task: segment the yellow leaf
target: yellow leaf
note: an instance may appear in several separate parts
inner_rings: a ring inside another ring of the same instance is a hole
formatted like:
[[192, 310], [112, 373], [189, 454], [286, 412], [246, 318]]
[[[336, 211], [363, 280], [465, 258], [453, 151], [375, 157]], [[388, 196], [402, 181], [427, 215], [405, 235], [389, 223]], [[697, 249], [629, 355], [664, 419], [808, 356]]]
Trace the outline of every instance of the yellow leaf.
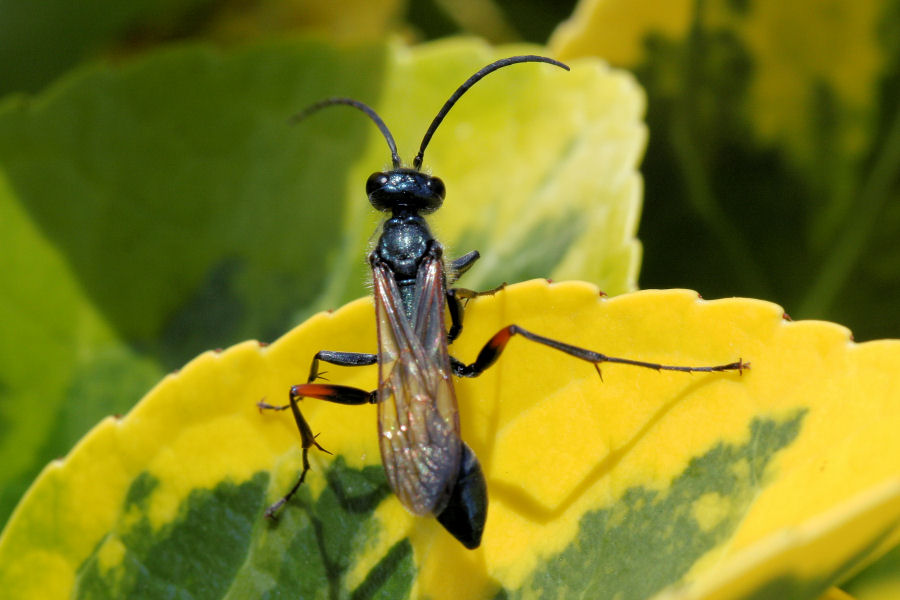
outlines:
[[[491, 597], [502, 588], [510, 594], [544, 597], [588, 590], [597, 597], [648, 597], [673, 585], [668, 598], [733, 598], [733, 590], [755, 591], [793, 576], [820, 595], [842, 575], [879, 555], [899, 538], [900, 486], [896, 457], [900, 454], [900, 342], [853, 344], [845, 328], [825, 322], [785, 322], [781, 308], [759, 300], [731, 299], [708, 302], [687, 291], [645, 291], [605, 299], [593, 285], [536, 280], [470, 303], [464, 333], [451, 350], [459, 359], [470, 362], [490, 335], [509, 323], [611, 355], [675, 364], [710, 365], [742, 359], [753, 364], [746, 372], [692, 375], [605, 364], [602, 383], [592, 366], [523, 339], [512, 340], [502, 358], [480, 378], [457, 384], [463, 436], [482, 461], [491, 500], [482, 547], [468, 552], [433, 519], [411, 517], [386, 490], [379, 470], [374, 407], [342, 407], [308, 399], [302, 407], [321, 444], [337, 456], [315, 453], [305, 487], [276, 524], [265, 523], [261, 512], [291, 485], [299, 469], [297, 430], [288, 414], [259, 414], [256, 401], [282, 402], [290, 384], [301, 382], [317, 349], [374, 352], [374, 319], [370, 300], [358, 300], [335, 313], [317, 315], [267, 348], [249, 341], [219, 353], [206, 353], [163, 381], [123, 419], [104, 420], [64, 459], [48, 466], [21, 503], [0, 540], [0, 587], [19, 597], [61, 598], [101, 583], [126, 595], [146, 574], [134, 565], [156, 565], [153, 576], [189, 590], [198, 583], [183, 573], [201, 559], [208, 578], [236, 590], [292, 592], [315, 566], [319, 551], [336, 576], [329, 582], [348, 593], [369, 589], [382, 579], [415, 598]], [[329, 368], [329, 381], [374, 390], [375, 368]], [[341, 535], [333, 533], [354, 518], [362, 524]], [[346, 543], [339, 560], [327, 548]], [[361, 509], [361, 498], [375, 499], [371, 509]], [[234, 553], [234, 568], [221, 565]]]

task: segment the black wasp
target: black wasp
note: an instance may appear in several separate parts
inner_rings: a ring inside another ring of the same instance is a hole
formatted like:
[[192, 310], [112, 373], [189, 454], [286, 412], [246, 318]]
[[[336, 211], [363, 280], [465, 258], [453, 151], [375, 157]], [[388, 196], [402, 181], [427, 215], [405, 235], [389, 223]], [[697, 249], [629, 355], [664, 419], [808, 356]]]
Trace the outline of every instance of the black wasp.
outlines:
[[[438, 210], [446, 194], [442, 180], [420, 171], [424, 152], [439, 124], [459, 98], [480, 79], [501, 68], [522, 62], [543, 62], [568, 70], [568, 66], [550, 58], [528, 55], [497, 60], [475, 73], [453, 93], [430, 124], [411, 167], [403, 167], [394, 140], [383, 120], [369, 106], [349, 98], [331, 98], [315, 103], [297, 115], [296, 120], [327, 106], [346, 105], [362, 111], [378, 126], [391, 151], [392, 169], [369, 176], [365, 190], [372, 206], [388, 215], [374, 250], [367, 256], [372, 271], [378, 339], [378, 354], [319, 351], [312, 360], [307, 383], [291, 386], [288, 405], [275, 406], [259, 401], [259, 408], [279, 410], [290, 408], [300, 432], [302, 444], [302, 473], [288, 493], [265, 512], [269, 518], [295, 494], [309, 470], [308, 451], [313, 446], [324, 452], [297, 405], [304, 396], [347, 405], [378, 404], [379, 450], [390, 487], [405, 507], [415, 515], [435, 515], [438, 521], [468, 549], [479, 547], [487, 514], [487, 489], [481, 467], [473, 451], [460, 439], [460, 426], [452, 376], [476, 377], [495, 362], [512, 336], [518, 335], [593, 364], [599, 373], [599, 363], [619, 363], [660, 370], [691, 372], [740, 371], [749, 365], [741, 361], [709, 367], [669, 366], [609, 356], [536, 335], [514, 324], [503, 328], [487, 342], [473, 363], [467, 365], [449, 355], [448, 346], [462, 331], [463, 300], [487, 293], [449, 287], [480, 258], [476, 250], [446, 264], [441, 244], [433, 237], [423, 216]], [[373, 391], [338, 385], [317, 383], [320, 362], [343, 366], [379, 365], [379, 388]], [[445, 308], [450, 316], [449, 330], [445, 321]]]

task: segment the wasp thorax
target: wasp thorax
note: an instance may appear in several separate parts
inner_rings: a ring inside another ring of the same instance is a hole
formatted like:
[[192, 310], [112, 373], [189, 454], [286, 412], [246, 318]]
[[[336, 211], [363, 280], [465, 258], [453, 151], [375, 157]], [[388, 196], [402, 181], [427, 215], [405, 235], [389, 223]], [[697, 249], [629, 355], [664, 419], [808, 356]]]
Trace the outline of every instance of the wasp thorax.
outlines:
[[429, 245], [434, 239], [428, 228], [426, 221], [421, 216], [407, 213], [395, 216], [385, 221], [375, 252], [378, 257], [389, 265], [398, 280], [415, 280], [419, 264], [428, 251]]
[[371, 204], [379, 211], [393, 211], [406, 210], [417, 213], [427, 214], [435, 211], [441, 206], [445, 195], [445, 188], [443, 183], [440, 179], [413, 169], [399, 168], [391, 171], [374, 173], [368, 179], [366, 185], [366, 192]]

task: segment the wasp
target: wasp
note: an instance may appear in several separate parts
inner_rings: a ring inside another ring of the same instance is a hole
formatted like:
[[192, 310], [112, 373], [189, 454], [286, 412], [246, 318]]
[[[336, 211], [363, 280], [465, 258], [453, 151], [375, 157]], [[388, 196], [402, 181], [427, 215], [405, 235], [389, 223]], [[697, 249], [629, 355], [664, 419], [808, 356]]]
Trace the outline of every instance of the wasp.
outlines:
[[[265, 512], [270, 519], [298, 491], [310, 469], [308, 454], [312, 447], [325, 452], [299, 409], [299, 400], [308, 397], [346, 405], [377, 404], [380, 454], [391, 490], [413, 515], [434, 515], [443, 527], [468, 549], [479, 547], [486, 519], [488, 500], [486, 483], [478, 458], [462, 439], [453, 377], [477, 377], [496, 361], [511, 338], [517, 335], [593, 364], [599, 375], [601, 363], [618, 363], [659, 370], [690, 372], [742, 371], [750, 365], [741, 360], [716, 366], [672, 366], [610, 356], [543, 337], [511, 323], [486, 342], [474, 362], [467, 364], [449, 355], [448, 347], [462, 331], [464, 302], [476, 296], [497, 293], [502, 287], [482, 292], [452, 286], [480, 257], [476, 250], [452, 261], [446, 261], [441, 244], [433, 236], [424, 217], [441, 207], [446, 189], [440, 178], [421, 172], [425, 150], [444, 117], [465, 92], [491, 72], [517, 63], [538, 62], [569, 70], [569, 66], [550, 58], [526, 54], [498, 60], [477, 71], [449, 97], [428, 128], [410, 168], [403, 165], [390, 130], [372, 108], [357, 100], [341, 97], [329, 98], [313, 104], [293, 117], [297, 121], [320, 109], [338, 104], [353, 107], [367, 115], [380, 130], [391, 151], [392, 169], [372, 174], [366, 182], [366, 193], [372, 206], [386, 215], [376, 245], [367, 258], [371, 268], [378, 343], [377, 354], [320, 350], [312, 359], [307, 382], [290, 387], [288, 405], [275, 406], [260, 400], [259, 409], [291, 410], [300, 433], [302, 449], [302, 470], [295, 485]], [[317, 383], [322, 362], [346, 367], [378, 364], [378, 388], [372, 391], [339, 385]]]

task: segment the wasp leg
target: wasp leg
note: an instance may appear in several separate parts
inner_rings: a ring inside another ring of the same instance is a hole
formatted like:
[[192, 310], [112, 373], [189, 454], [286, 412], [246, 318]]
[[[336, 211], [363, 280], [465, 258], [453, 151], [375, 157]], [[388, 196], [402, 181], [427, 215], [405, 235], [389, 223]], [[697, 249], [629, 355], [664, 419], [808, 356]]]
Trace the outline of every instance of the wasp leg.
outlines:
[[[463, 288], [451, 288], [447, 290], [446, 299], [451, 321], [451, 326], [448, 332], [448, 343], [452, 343], [461, 333], [463, 325], [463, 313], [464, 303], [475, 297], [485, 295], [493, 295], [505, 288], [507, 284], [503, 283], [495, 288], [481, 292]], [[451, 262], [447, 280], [450, 285], [458, 280], [463, 274], [469, 270], [480, 257], [480, 252], [472, 251]]]
[[451, 262], [450, 269], [448, 275], [448, 283], [453, 283], [458, 280], [461, 276], [469, 270], [480, 257], [480, 254], [476, 249], [458, 258]]
[[[448, 333], [448, 343], [452, 343], [462, 331], [462, 323], [463, 305], [458, 296], [456, 290], [451, 288], [447, 290], [446, 297], [447, 305], [451, 320], [451, 327]], [[447, 277], [448, 284], [451, 284], [458, 280], [463, 274], [469, 270], [480, 257], [480, 254], [476, 249], [452, 261]]]
[[289, 395], [289, 404], [280, 406], [271, 405], [261, 401], [257, 403], [259, 409], [280, 410], [290, 408], [301, 435], [302, 457], [302, 471], [297, 481], [287, 494], [269, 507], [265, 512], [266, 518], [273, 518], [277, 512], [298, 490], [310, 468], [308, 457], [309, 449], [314, 447], [326, 453], [331, 454], [328, 450], [319, 445], [314, 434], [299, 409], [299, 400], [305, 397], [310, 397], [346, 405], [359, 405], [377, 402], [377, 391], [369, 391], [346, 386], [307, 383], [292, 386]]
[[449, 288], [446, 293], [447, 303], [451, 321], [451, 326], [448, 333], [448, 343], [452, 343], [461, 333], [463, 325], [463, 313], [464, 303], [473, 298], [480, 296], [493, 295], [505, 288], [507, 284], [505, 282], [495, 288], [483, 291], [476, 291], [464, 288]]
[[339, 366], [368, 366], [377, 363], [377, 354], [347, 352], [327, 351], [323, 350], [318, 352], [314, 357], [311, 363], [307, 383], [311, 383], [320, 377], [319, 366], [320, 361]]
[[314, 357], [311, 363], [307, 384], [292, 386], [289, 396], [289, 404], [276, 406], [261, 401], [256, 404], [262, 410], [284, 410], [290, 407], [301, 436], [303, 466], [299, 479], [286, 495], [267, 509], [264, 516], [271, 518], [296, 492], [302, 484], [309, 469], [308, 454], [310, 448], [314, 446], [324, 452], [331, 454], [315, 441], [315, 437], [300, 410], [298, 401], [306, 396], [342, 404], [355, 405], [375, 402], [376, 392], [369, 392], [360, 389], [343, 386], [314, 384], [313, 382], [320, 377], [319, 366], [320, 361], [340, 366], [365, 366], [377, 363], [377, 355], [373, 354], [329, 351], [320, 351]]
[[496, 362], [509, 340], [515, 335], [520, 335], [530, 340], [560, 351], [579, 359], [592, 363], [601, 377], [600, 364], [605, 362], [623, 364], [653, 369], [659, 371], [664, 370], [686, 372], [703, 372], [742, 371], [750, 368], [750, 363], [741, 360], [721, 365], [697, 367], [660, 364], [610, 356], [567, 344], [535, 334], [516, 325], [509, 325], [498, 332], [484, 346], [473, 363], [467, 365], [456, 359], [451, 357], [452, 368], [458, 377], [476, 377]]
[[474, 453], [466, 444], [462, 442], [462, 451], [459, 470], [450, 498], [446, 506], [436, 517], [441, 524], [468, 549], [477, 548], [480, 544], [486, 519], [488, 498], [486, 484], [481, 467]]

